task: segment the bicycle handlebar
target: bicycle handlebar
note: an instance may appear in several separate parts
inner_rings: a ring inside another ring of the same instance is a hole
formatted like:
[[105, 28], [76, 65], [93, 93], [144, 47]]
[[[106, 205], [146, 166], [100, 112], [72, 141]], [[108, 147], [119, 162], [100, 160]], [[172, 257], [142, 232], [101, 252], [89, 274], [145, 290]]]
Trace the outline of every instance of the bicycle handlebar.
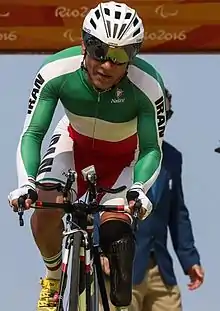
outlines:
[[[51, 191], [56, 190], [59, 192], [63, 192], [65, 190], [61, 190], [63, 189], [66, 187], [65, 191], [66, 190], [67, 192], [71, 189], [72, 183], [71, 185], [66, 183], [67, 184], [63, 187], [60, 183], [58, 183], [54, 185], [45, 185], [39, 182], [36, 182], [36, 187], [41, 190], [47, 191]], [[121, 187], [114, 188], [110, 188], [98, 187], [97, 190], [98, 193], [105, 192], [105, 193], [116, 194], [121, 192], [125, 190], [126, 188], [126, 186], [119, 186]]]
[[[66, 199], [65, 203], [61, 203], [43, 202], [38, 200], [30, 207], [37, 209], [46, 209], [50, 208], [57, 209], [63, 209], [66, 213], [81, 214], [93, 214], [97, 212], [103, 211], [107, 211], [109, 212], [113, 211], [120, 212], [130, 212], [130, 208], [123, 205], [101, 205], [96, 202], [96, 198], [98, 193], [109, 193], [114, 194], [119, 193], [125, 190], [127, 186], [121, 186], [117, 188], [111, 188], [97, 187], [96, 182], [97, 178], [95, 172], [94, 167], [91, 166], [87, 172], [84, 171], [84, 178], [88, 185], [89, 192], [95, 200], [91, 200], [88, 204], [84, 202], [73, 203], [68, 200], [68, 195], [71, 191], [72, 186], [76, 179], [76, 173], [70, 169], [67, 174], [66, 184], [63, 186], [59, 183], [52, 185], [45, 185], [39, 182], [36, 182], [36, 188], [46, 191], [51, 191], [56, 190], [62, 193], [64, 198]], [[24, 211], [25, 199], [30, 196], [26, 195], [18, 198], [18, 213], [20, 226], [24, 226], [24, 222], [23, 217]], [[141, 201], [137, 198], [134, 208], [134, 217], [137, 218], [138, 212], [136, 211], [140, 211], [141, 205]]]
[[[76, 214], [74, 213], [87, 214], [93, 214], [97, 212], [105, 211], [109, 212], [113, 211], [120, 212], [130, 212], [129, 207], [122, 205], [106, 205], [94, 203], [76, 202], [78, 203], [54, 203], [50, 202], [36, 201], [31, 207], [31, 208], [38, 209], [63, 209], [65, 213], [71, 213]], [[136, 204], [139, 204], [138, 200]]]

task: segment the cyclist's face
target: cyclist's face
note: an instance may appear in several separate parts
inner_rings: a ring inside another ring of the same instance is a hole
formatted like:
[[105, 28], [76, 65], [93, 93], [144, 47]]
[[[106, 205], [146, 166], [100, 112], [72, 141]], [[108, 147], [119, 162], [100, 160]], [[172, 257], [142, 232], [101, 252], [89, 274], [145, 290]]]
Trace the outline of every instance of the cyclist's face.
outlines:
[[101, 62], [94, 59], [87, 55], [85, 60], [90, 79], [93, 85], [97, 88], [103, 90], [111, 88], [114, 85], [118, 83], [125, 74], [127, 69], [128, 64], [126, 63], [118, 65], [110, 61]]

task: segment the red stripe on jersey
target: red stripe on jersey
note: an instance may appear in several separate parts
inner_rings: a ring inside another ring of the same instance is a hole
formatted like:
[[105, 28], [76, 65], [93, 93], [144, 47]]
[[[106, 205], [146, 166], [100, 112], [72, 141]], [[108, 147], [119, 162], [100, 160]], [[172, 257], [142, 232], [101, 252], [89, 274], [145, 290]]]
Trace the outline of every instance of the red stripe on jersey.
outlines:
[[68, 127], [69, 134], [72, 139], [73, 139], [74, 143], [78, 145], [80, 149], [81, 148], [87, 151], [104, 155], [111, 157], [118, 157], [126, 155], [134, 156], [134, 153], [137, 147], [137, 134], [135, 134], [123, 140], [116, 142], [112, 142], [91, 138], [89, 137], [81, 134], [74, 130], [72, 126], [70, 124]]

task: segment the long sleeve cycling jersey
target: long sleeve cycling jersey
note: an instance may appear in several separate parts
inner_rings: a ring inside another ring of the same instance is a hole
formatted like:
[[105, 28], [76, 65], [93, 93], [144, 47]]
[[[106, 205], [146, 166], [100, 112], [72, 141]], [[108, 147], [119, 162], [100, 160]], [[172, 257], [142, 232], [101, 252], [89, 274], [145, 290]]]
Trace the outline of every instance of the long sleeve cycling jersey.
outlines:
[[152, 66], [137, 56], [129, 67], [127, 76], [109, 91], [98, 93], [87, 80], [87, 73], [80, 67], [83, 59], [80, 47], [71, 47], [49, 57], [39, 70], [34, 81], [29, 101], [27, 115], [17, 151], [17, 165], [19, 186], [34, 184], [40, 163], [41, 143], [50, 125], [56, 107], [60, 99], [68, 117], [77, 142], [83, 146], [91, 144], [91, 148], [100, 151], [112, 150], [121, 157], [125, 154], [134, 151], [138, 145], [139, 155], [134, 168], [134, 182], [143, 182], [146, 192], [156, 179], [160, 170], [162, 155], [161, 146], [164, 134], [166, 122], [164, 98], [164, 86], [160, 75]]

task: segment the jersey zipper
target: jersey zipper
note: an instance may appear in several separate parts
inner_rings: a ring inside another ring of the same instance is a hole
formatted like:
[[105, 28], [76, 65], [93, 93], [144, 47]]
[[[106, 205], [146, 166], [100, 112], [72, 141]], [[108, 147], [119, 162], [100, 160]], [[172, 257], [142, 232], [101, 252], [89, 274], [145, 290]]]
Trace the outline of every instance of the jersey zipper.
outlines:
[[101, 94], [102, 93], [98, 92], [97, 104], [96, 106], [95, 119], [93, 129], [93, 138], [92, 145], [92, 149], [94, 149], [95, 145], [95, 133], [97, 121], [98, 112], [100, 100]]

